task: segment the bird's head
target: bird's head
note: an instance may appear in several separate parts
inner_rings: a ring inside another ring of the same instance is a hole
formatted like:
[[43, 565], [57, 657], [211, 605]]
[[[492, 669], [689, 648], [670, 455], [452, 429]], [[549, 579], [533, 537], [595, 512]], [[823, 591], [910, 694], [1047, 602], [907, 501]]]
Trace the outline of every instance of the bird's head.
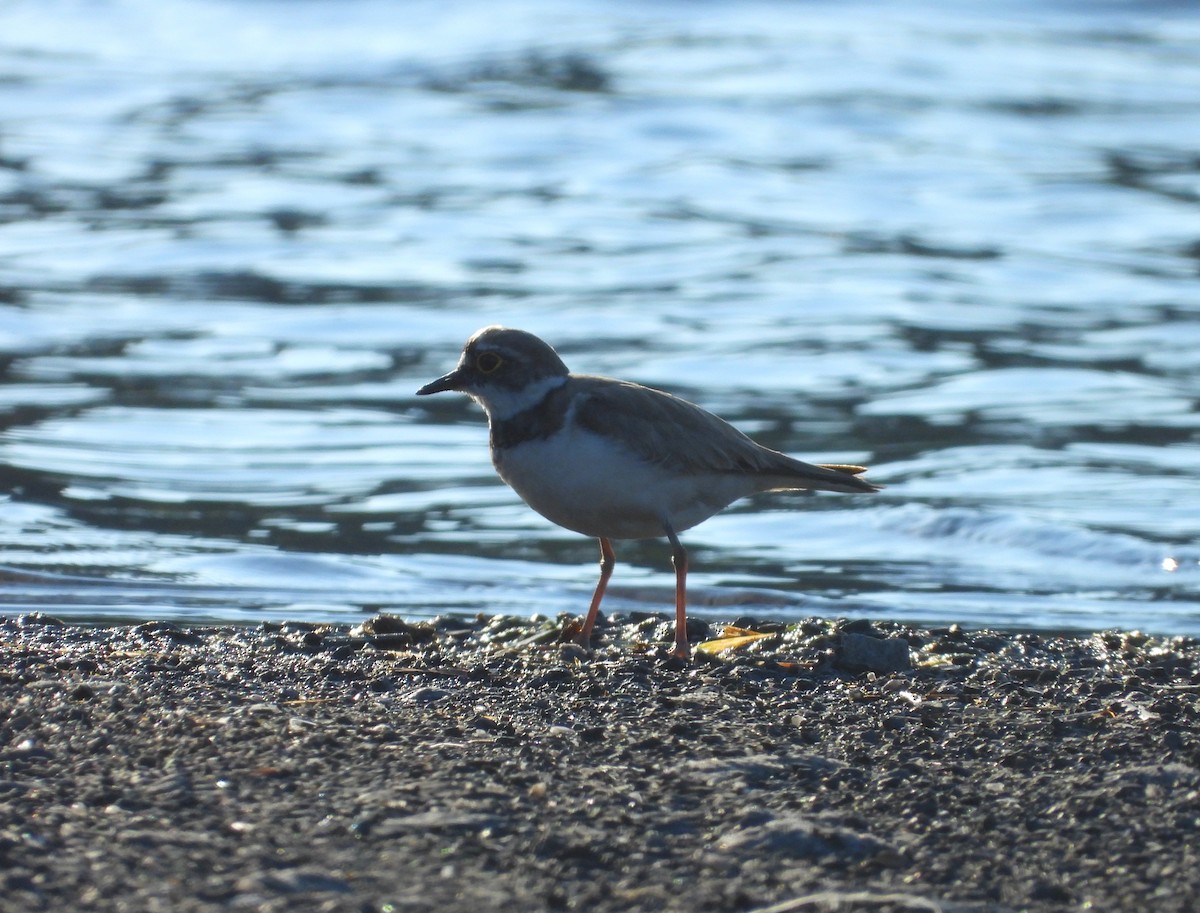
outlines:
[[552, 347], [531, 333], [499, 326], [490, 326], [477, 331], [465, 345], [455, 370], [418, 389], [417, 396], [449, 391], [462, 392], [479, 402], [491, 418], [503, 419], [526, 410], [541, 401], [549, 391], [564, 383], [570, 371]]

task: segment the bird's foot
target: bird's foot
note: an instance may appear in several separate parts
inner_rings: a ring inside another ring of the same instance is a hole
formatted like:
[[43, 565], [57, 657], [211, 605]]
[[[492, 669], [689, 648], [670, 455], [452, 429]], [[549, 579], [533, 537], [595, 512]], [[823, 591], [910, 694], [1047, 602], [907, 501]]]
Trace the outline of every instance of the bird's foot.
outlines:
[[592, 631], [585, 631], [583, 624], [579, 619], [573, 619], [565, 624], [558, 638], [559, 643], [575, 645], [590, 653], [592, 649]]

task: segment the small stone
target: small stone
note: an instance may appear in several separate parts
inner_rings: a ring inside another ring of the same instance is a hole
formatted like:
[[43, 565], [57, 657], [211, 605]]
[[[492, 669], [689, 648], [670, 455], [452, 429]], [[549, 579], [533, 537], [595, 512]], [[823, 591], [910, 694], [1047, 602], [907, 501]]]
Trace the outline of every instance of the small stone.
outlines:
[[450, 697], [451, 693], [445, 690], [426, 686], [418, 688], [405, 695], [404, 699], [411, 703], [432, 703]]
[[836, 624], [835, 629], [839, 634], [856, 633], [868, 635], [875, 635], [876, 631], [873, 623], [870, 619], [862, 618], [857, 619], [840, 619]]
[[574, 643], [565, 643], [560, 648], [560, 658], [565, 662], [569, 663], [582, 662], [588, 660], [588, 652], [581, 646]]
[[65, 623], [59, 618], [40, 612], [33, 612], [24, 614], [18, 617], [18, 624], [25, 626], [45, 626], [62, 627]]
[[840, 638], [836, 665], [848, 671], [886, 673], [905, 671], [911, 668], [908, 642], [900, 638], [881, 638], [855, 633], [843, 633]]
[[717, 848], [721, 851], [759, 856], [777, 855], [781, 857], [814, 859], [829, 856], [838, 856], [846, 858], [866, 858], [891, 849], [886, 843], [871, 835], [845, 826], [834, 820], [789, 814], [755, 826], [735, 829], [718, 839]]
[[290, 895], [297, 895], [319, 893], [350, 893], [353, 888], [345, 881], [320, 871], [294, 869], [270, 873], [260, 876], [253, 876], [243, 879], [241, 885], [244, 890], [265, 889], [275, 893]]

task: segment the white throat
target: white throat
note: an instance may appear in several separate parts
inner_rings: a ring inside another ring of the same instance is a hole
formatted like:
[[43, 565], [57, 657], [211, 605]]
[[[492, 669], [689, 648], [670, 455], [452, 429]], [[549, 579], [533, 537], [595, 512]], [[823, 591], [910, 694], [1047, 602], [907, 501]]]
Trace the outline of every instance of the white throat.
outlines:
[[560, 375], [541, 379], [529, 384], [518, 390], [508, 390], [493, 388], [469, 393], [484, 409], [491, 421], [504, 421], [540, 403], [548, 393], [566, 383], [567, 377]]

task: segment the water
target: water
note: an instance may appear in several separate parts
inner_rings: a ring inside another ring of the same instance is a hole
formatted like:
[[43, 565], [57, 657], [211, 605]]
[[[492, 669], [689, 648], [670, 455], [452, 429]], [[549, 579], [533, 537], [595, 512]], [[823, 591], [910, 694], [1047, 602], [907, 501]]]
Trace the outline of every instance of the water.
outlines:
[[[661, 385], [717, 411], [766, 443], [812, 460], [869, 462], [883, 495], [753, 498], [689, 532], [695, 612], [718, 617], [835, 615], [1034, 628], [1129, 628], [1200, 636], [1200, 14], [1191, 3], [798, 3], [553, 3], [222, 2], [38, 0], [0, 9], [0, 472], [7, 498], [0, 516], [0, 613], [38, 609], [83, 619], [357, 620], [369, 612], [582, 612], [595, 579], [596, 544], [541, 521], [493, 476], [482, 415], [460, 397], [415, 398], [416, 387], [449, 369], [468, 334], [493, 321], [531, 330], [553, 342], [573, 368]], [[671, 581], [664, 542], [622, 543], [608, 609], [668, 609]]]

